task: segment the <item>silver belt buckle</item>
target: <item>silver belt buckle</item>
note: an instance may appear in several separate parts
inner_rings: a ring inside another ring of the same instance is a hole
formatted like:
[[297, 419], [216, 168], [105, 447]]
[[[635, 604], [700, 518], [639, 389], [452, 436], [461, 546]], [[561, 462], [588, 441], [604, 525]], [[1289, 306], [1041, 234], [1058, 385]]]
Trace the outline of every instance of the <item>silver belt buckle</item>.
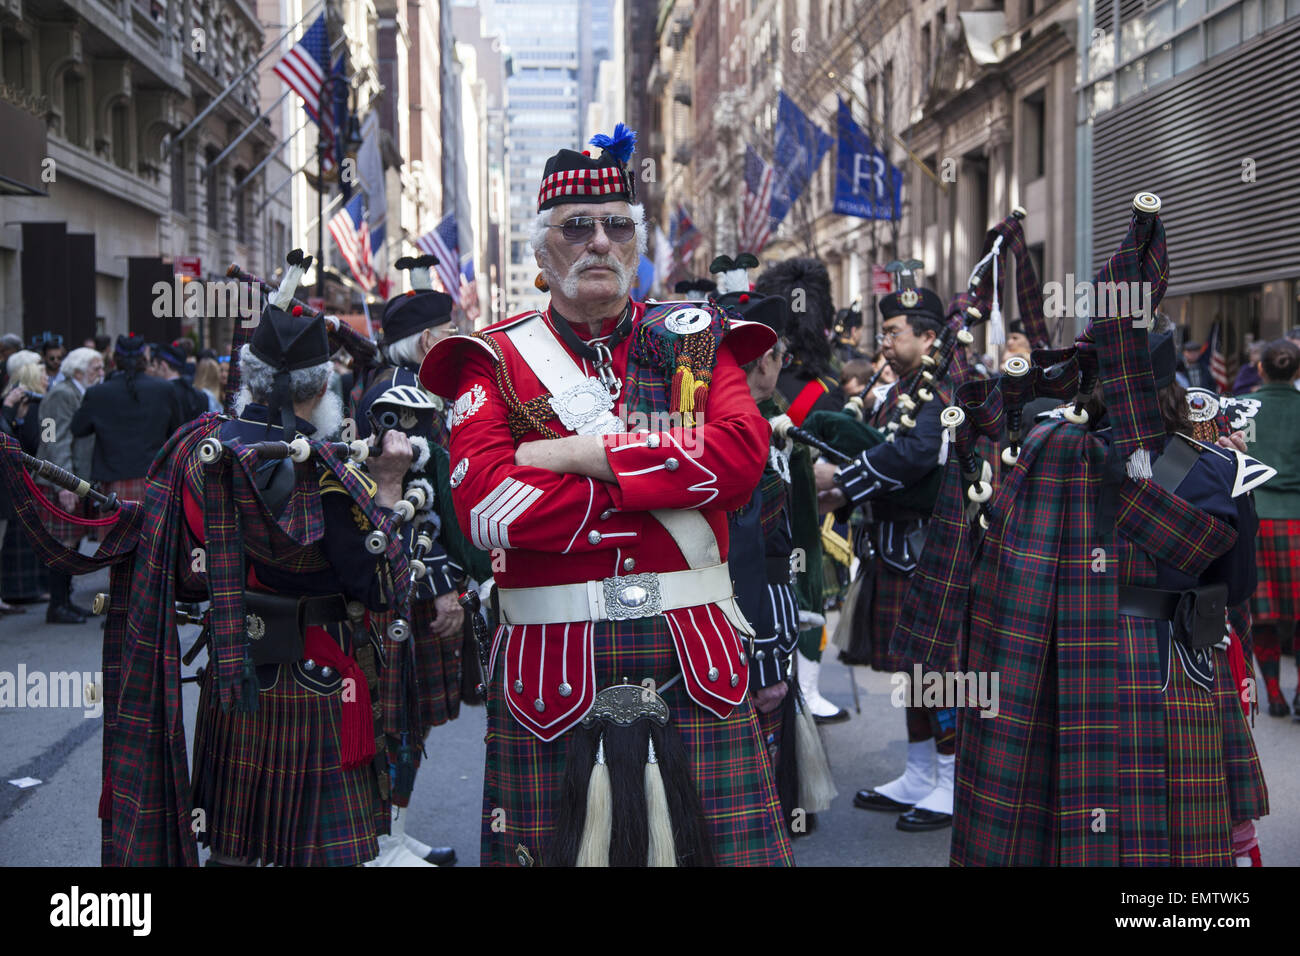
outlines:
[[663, 603], [658, 574], [652, 573], [641, 573], [607, 578], [602, 580], [606, 617], [610, 620], [625, 620], [661, 615]]

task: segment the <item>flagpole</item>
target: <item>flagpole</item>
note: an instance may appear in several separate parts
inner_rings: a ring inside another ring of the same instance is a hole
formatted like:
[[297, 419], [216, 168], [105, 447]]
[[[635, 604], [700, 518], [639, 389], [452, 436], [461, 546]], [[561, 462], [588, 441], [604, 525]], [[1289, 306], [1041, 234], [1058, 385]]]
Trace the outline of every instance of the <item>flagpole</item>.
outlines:
[[200, 112], [190, 124], [172, 138], [169, 149], [173, 150], [200, 125], [249, 74], [258, 67], [263, 60], [278, 48], [286, 35], [301, 24], [317, 10], [314, 5], [300, 20], [285, 28], [273, 42], [229, 84]]

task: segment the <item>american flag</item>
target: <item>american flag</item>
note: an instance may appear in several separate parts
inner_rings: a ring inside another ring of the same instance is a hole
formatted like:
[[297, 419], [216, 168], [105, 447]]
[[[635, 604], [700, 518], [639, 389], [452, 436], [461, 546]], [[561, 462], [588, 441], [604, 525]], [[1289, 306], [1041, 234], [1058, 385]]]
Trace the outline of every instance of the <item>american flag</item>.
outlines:
[[1210, 356], [1210, 373], [1220, 393], [1227, 393], [1231, 387], [1235, 370], [1231, 368], [1223, 347], [1222, 321], [1215, 323], [1212, 329], [1208, 349]]
[[742, 207], [742, 218], [739, 228], [739, 251], [759, 255], [771, 233], [771, 221], [770, 212], [774, 171], [772, 166], [764, 161], [752, 146], [746, 145], [745, 177], [746, 189]]
[[[299, 41], [273, 68], [273, 72], [303, 99], [305, 108], [310, 117], [321, 129], [321, 136], [329, 146], [323, 162], [324, 172], [334, 166], [335, 118], [328, 115], [322, 124], [319, 109], [325, 75], [323, 64], [329, 64], [329, 40], [325, 17], [323, 13], [307, 30]], [[343, 57], [334, 64], [333, 72], [341, 75], [343, 70]]]
[[669, 237], [673, 252], [672, 276], [687, 269], [691, 256], [702, 240], [702, 235], [694, 225], [691, 217], [684, 205], [679, 204], [670, 221], [670, 232]]
[[445, 292], [450, 295], [458, 306], [460, 302], [460, 281], [458, 235], [457, 225], [454, 214], [449, 213], [434, 229], [417, 239], [415, 244], [424, 252], [436, 256], [438, 260], [436, 272]]
[[470, 321], [476, 323], [480, 313], [473, 260], [471, 255], [461, 268], [461, 274], [460, 278], [461, 288], [460, 300], [467, 317]]
[[366, 221], [362, 195], [358, 193], [337, 213], [331, 217], [328, 226], [353, 276], [367, 293], [375, 286], [376, 277], [372, 266], [368, 226]]

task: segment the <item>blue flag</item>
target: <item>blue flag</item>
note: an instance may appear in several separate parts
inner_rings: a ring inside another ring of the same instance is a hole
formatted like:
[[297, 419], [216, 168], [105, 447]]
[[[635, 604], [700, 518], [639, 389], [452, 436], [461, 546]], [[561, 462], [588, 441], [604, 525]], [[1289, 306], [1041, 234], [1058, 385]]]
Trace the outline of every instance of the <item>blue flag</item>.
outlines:
[[782, 90], [779, 97], [777, 123], [774, 148], [774, 172], [770, 213], [772, 223], [779, 223], [784, 219], [792, 205], [806, 187], [822, 158], [831, 146], [833, 139], [808, 118]]
[[839, 103], [837, 167], [833, 212], [870, 219], [896, 219], [900, 218], [902, 172], [890, 164], [884, 152], [874, 146], [867, 134], [853, 120], [849, 105], [841, 99]]
[[642, 301], [649, 293], [655, 281], [655, 265], [647, 256], [642, 255], [637, 270], [637, 278], [630, 296], [637, 301]]

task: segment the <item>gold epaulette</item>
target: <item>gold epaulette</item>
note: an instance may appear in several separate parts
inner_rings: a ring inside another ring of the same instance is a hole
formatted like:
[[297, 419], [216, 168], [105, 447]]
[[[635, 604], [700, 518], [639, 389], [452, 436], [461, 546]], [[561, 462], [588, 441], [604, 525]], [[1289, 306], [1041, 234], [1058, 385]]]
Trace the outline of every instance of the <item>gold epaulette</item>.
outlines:
[[[348, 462], [345, 466], [369, 496], [373, 498], [377, 491], [377, 484], [361, 469], [354, 462]], [[340, 493], [347, 494], [347, 490], [341, 482], [329, 471], [323, 471], [319, 480], [319, 489], [321, 494], [332, 493]]]

